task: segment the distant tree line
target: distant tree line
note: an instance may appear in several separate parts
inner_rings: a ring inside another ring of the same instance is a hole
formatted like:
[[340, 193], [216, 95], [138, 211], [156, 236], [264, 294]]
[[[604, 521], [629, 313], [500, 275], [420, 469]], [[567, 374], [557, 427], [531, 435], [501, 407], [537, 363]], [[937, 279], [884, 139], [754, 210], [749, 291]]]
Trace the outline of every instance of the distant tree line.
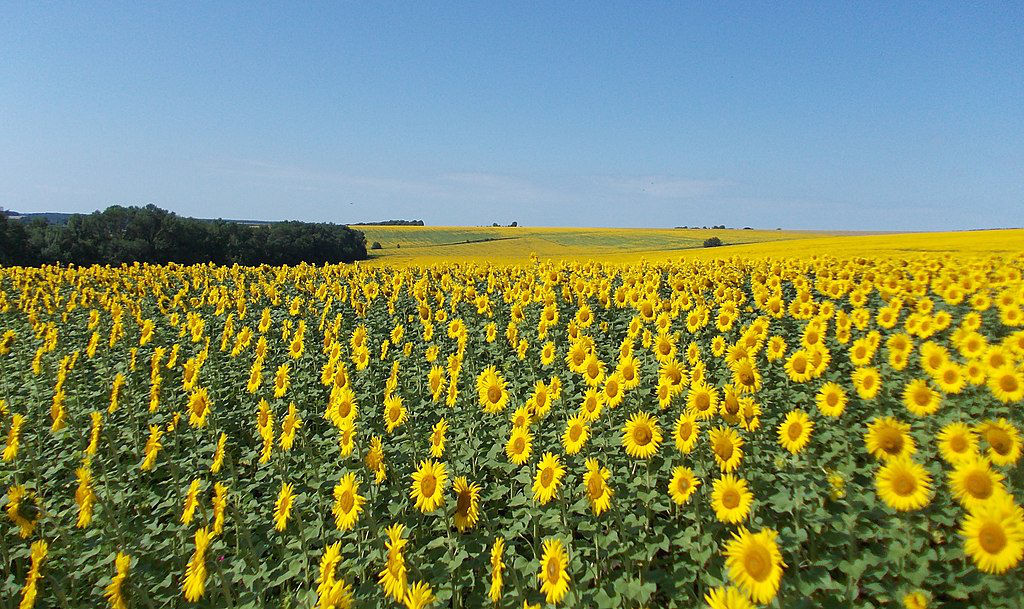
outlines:
[[408, 220], [397, 219], [393, 220], [373, 222], [362, 222], [357, 225], [370, 226], [424, 226], [423, 220]]
[[115, 206], [86, 215], [74, 214], [65, 225], [50, 224], [42, 220], [23, 222], [0, 214], [0, 265], [74, 264], [83, 266], [139, 262], [159, 264], [174, 262], [184, 264], [206, 263], [247, 265], [351, 262], [367, 258], [365, 234], [348, 226], [326, 223], [282, 222], [259, 225], [251, 225], [221, 220], [202, 220], [180, 216], [152, 205], [143, 208]]

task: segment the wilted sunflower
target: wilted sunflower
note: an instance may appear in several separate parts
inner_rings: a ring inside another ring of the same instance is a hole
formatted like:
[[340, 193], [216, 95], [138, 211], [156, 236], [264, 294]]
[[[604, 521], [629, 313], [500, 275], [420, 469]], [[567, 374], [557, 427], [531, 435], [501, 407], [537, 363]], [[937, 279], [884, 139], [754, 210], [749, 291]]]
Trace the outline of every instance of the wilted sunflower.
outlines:
[[646, 413], [637, 412], [630, 417], [623, 428], [622, 444], [629, 456], [645, 460], [655, 454], [663, 438], [655, 419]]
[[353, 472], [342, 476], [340, 481], [334, 488], [334, 504], [332, 510], [338, 529], [344, 531], [352, 529], [358, 520], [365, 498], [358, 494], [358, 482]]
[[744, 443], [739, 434], [732, 428], [721, 426], [709, 430], [708, 435], [715, 461], [723, 472], [731, 472], [736, 470], [739, 466], [743, 456], [742, 447]]
[[881, 466], [876, 475], [876, 487], [879, 497], [890, 507], [899, 511], [906, 511], [915, 510], [927, 505], [930, 499], [931, 478], [923, 466], [913, 461], [908, 457], [900, 457], [889, 460]]
[[747, 517], [753, 500], [753, 495], [748, 489], [746, 480], [737, 477], [731, 474], [725, 474], [713, 483], [711, 501], [717, 518], [720, 522], [733, 524], [741, 522]]
[[533, 497], [542, 505], [547, 504], [554, 496], [560, 486], [561, 480], [565, 473], [565, 469], [561, 464], [557, 456], [550, 452], [546, 452], [543, 456], [541, 460], [538, 464], [533, 484]]
[[547, 603], [558, 604], [563, 600], [568, 591], [570, 580], [567, 570], [569, 563], [569, 556], [559, 539], [550, 539], [543, 542], [543, 551], [540, 562], [540, 571], [538, 578], [541, 583], [541, 592], [545, 595]]
[[673, 469], [673, 474], [668, 486], [669, 494], [673, 501], [678, 505], [683, 505], [688, 502], [693, 494], [701, 483], [690, 468], [683, 466], [678, 466]]
[[807, 414], [798, 410], [794, 410], [787, 413], [785, 420], [778, 426], [778, 436], [779, 444], [788, 451], [793, 454], [797, 454], [808, 444], [814, 424], [809, 418]]
[[965, 539], [964, 546], [965, 551], [974, 561], [978, 568], [987, 573], [1004, 573], [1018, 564], [1024, 556], [1024, 509], [1015, 505], [1009, 497], [981, 505], [974, 511], [968, 514], [961, 526], [960, 533]]
[[565, 430], [562, 436], [562, 441], [566, 454], [571, 455], [578, 453], [586, 443], [589, 435], [585, 419], [581, 415], [577, 414], [569, 419], [566, 424]]
[[481, 489], [477, 484], [469, 484], [465, 477], [457, 477], [453, 485], [453, 489], [456, 496], [456, 509], [454, 517], [456, 528], [461, 532], [474, 527], [478, 521], [479, 513], [479, 496]]
[[874, 418], [868, 425], [864, 438], [867, 451], [878, 459], [887, 460], [899, 458], [911, 455], [916, 451], [913, 439], [909, 433], [910, 428], [909, 424], [897, 420], [891, 417]]
[[448, 479], [445, 464], [427, 460], [422, 460], [417, 470], [411, 475], [412, 479], [410, 497], [415, 500], [416, 508], [425, 513], [432, 512], [444, 502], [444, 490]]
[[602, 467], [595, 458], [587, 458], [586, 463], [587, 470], [583, 476], [583, 482], [588, 501], [594, 514], [599, 516], [609, 508], [612, 495], [612, 490], [608, 483], [610, 472], [606, 467]]
[[763, 529], [757, 533], [751, 533], [745, 528], [741, 528], [738, 533], [733, 531], [732, 539], [727, 542], [723, 552], [730, 578], [748, 594], [756, 603], [767, 604], [776, 596], [785, 565], [776, 542], [777, 532], [771, 529]]
[[526, 427], [513, 427], [510, 437], [506, 444], [505, 449], [506, 454], [510, 462], [517, 465], [521, 465], [527, 461], [532, 451], [532, 435]]

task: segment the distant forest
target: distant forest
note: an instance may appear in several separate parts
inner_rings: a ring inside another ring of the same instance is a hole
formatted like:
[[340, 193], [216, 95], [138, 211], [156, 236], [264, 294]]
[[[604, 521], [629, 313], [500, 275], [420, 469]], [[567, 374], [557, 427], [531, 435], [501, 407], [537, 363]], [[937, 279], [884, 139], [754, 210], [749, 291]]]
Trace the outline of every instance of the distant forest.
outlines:
[[367, 258], [365, 235], [347, 226], [327, 223], [283, 222], [251, 224], [222, 220], [203, 220], [180, 216], [152, 205], [144, 207], [112, 206], [101, 212], [70, 215], [65, 223], [51, 223], [42, 218], [12, 219], [0, 212], [0, 265], [76, 264], [80, 266], [131, 263], [135, 262], [161, 264], [173, 262], [184, 264], [206, 263], [251, 265], [314, 264], [350, 262]]

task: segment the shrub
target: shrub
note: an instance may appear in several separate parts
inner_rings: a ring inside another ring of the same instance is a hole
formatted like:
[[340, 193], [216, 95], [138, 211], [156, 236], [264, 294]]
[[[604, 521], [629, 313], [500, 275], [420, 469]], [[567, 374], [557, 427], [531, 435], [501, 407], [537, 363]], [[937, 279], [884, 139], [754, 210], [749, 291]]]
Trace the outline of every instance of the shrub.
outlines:
[[703, 241], [703, 247], [716, 247], [724, 245], [719, 237], [715, 236], [707, 239]]
[[382, 244], [378, 241], [374, 241], [371, 245], [371, 250], [378, 250], [382, 249]]

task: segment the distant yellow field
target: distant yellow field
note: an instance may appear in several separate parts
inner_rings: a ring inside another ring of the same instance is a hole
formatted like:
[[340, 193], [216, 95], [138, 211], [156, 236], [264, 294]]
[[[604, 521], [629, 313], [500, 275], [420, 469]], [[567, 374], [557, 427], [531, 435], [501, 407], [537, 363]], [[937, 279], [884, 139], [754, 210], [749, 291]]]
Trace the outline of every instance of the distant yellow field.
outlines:
[[[756, 258], [823, 255], [844, 256], [880, 255], [887, 256], [915, 256], [919, 254], [984, 255], [1014, 255], [1024, 252], [1024, 229], [932, 233], [850, 234], [799, 231], [609, 228], [358, 226], [366, 235], [368, 244], [379, 241], [383, 248], [370, 251], [372, 265], [403, 266], [455, 262], [510, 264], [526, 262], [533, 253], [542, 259], [565, 260], [594, 260], [623, 263], [690, 258], [718, 258], [736, 256]], [[718, 236], [727, 246], [704, 249], [703, 240]]]

